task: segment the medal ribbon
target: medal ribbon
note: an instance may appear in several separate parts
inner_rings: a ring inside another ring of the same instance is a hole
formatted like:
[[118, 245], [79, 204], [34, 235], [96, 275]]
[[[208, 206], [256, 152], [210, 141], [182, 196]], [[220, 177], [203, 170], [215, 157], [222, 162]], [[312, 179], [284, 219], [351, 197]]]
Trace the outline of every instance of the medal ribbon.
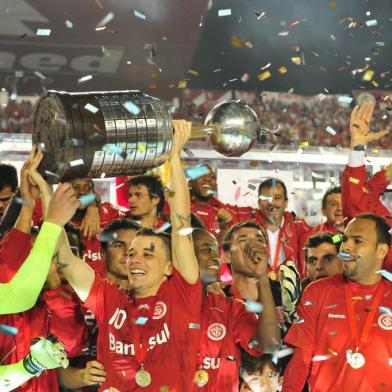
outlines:
[[[136, 317], [131, 321], [134, 332], [134, 340], [135, 358], [138, 363], [143, 367], [147, 354], [148, 342], [143, 340], [143, 332], [145, 332], [145, 328], [152, 318], [155, 308], [157, 301], [156, 300], [149, 304], [149, 308], [147, 312], [143, 317], [147, 317], [148, 318], [147, 322], [143, 325], [138, 325], [134, 323], [140, 315], [137, 314], [140, 312], [136, 312]], [[137, 304], [134, 305], [138, 306]]]
[[[276, 246], [276, 250], [274, 255], [274, 259], [271, 266], [270, 266], [273, 271], [277, 270], [279, 266], [279, 260], [281, 249], [282, 242], [281, 241], [281, 232], [279, 229], [279, 233], [278, 240]], [[272, 253], [271, 250], [270, 243], [268, 244], [269, 248], [269, 252], [271, 256]]]
[[356, 318], [355, 311], [352, 299], [352, 292], [350, 288], [348, 283], [345, 284], [345, 290], [346, 302], [348, 317], [349, 324], [352, 336], [354, 338], [356, 350], [361, 346], [365, 344], [367, 340], [370, 330], [372, 322], [373, 323], [384, 289], [382, 281], [374, 294], [374, 296], [371, 305], [370, 304], [371, 309], [366, 318], [362, 331], [359, 336]]

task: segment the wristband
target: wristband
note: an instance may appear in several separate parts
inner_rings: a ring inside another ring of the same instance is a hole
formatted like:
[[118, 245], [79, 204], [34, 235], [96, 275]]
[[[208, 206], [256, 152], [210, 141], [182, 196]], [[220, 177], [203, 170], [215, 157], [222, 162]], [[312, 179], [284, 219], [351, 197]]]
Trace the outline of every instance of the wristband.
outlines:
[[354, 152], [355, 151], [365, 151], [367, 147], [365, 146], [367, 145], [360, 144], [353, 147]]

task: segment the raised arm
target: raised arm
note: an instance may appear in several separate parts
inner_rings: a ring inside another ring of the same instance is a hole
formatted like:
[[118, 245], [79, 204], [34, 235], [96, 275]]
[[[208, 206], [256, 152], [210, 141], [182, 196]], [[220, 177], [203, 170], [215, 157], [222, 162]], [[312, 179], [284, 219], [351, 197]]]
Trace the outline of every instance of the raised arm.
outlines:
[[369, 142], [376, 141], [386, 135], [389, 131], [370, 132], [370, 124], [374, 106], [372, 103], [366, 103], [361, 106], [356, 106], [351, 113], [350, 126], [351, 147], [348, 164], [343, 172], [342, 181], [342, 193], [343, 213], [345, 217], [350, 218], [362, 212], [373, 212], [384, 216], [389, 215], [388, 210], [384, 207], [379, 199], [379, 193], [380, 189], [371, 180], [367, 183], [367, 173], [364, 165], [365, 161], [365, 150]]
[[181, 166], [180, 158], [181, 152], [185, 144], [189, 140], [191, 129], [191, 123], [184, 120], [173, 120], [174, 129], [173, 144], [170, 156], [170, 161], [171, 189], [173, 193], [169, 199], [172, 230], [172, 251], [173, 265], [187, 282], [191, 284], [196, 283], [199, 277], [199, 270], [197, 260], [195, 254], [192, 240], [190, 198], [187, 182]]
[[[73, 254], [68, 241], [67, 236], [64, 230], [62, 230], [58, 246], [58, 256], [56, 259], [58, 270], [63, 272], [64, 276], [83, 302], [86, 300], [94, 281], [95, 275], [93, 270], [82, 260]], [[43, 204], [43, 213], [45, 217], [46, 202], [50, 196], [51, 189], [47, 183], [36, 169], [42, 159], [42, 153], [37, 151], [35, 163], [29, 171], [29, 175], [33, 181], [37, 184], [40, 190]], [[72, 219], [73, 214], [71, 216]]]
[[32, 249], [26, 260], [10, 282], [6, 284], [0, 285], [0, 314], [16, 313], [30, 309], [35, 303], [47, 277], [50, 265], [61, 231], [63, 225], [70, 220], [79, 204], [74, 194], [72, 187], [68, 184], [62, 184], [57, 189], [50, 204], [47, 218], [44, 223]]

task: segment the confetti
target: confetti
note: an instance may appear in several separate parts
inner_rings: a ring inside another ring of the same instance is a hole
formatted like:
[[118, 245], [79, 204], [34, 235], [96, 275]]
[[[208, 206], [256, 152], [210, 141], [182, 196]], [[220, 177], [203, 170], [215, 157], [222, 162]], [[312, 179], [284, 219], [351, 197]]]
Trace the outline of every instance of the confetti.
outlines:
[[15, 197], [14, 199], [17, 204], [20, 204], [26, 206], [32, 207], [35, 205], [30, 201], [19, 197]]
[[66, 27], [70, 29], [74, 28], [73, 27], [73, 23], [71, 21], [67, 20], [65, 22]]
[[115, 144], [105, 144], [102, 148], [103, 151], [106, 152], [110, 153], [114, 153], [120, 156], [124, 159], [126, 158], [127, 153], [120, 147]]
[[356, 178], [350, 177], [349, 180], [349, 182], [356, 184], [357, 184], [361, 181], [360, 180]]
[[164, 232], [171, 227], [171, 226], [170, 222], [166, 222], [162, 224], [158, 229], [154, 230], [155, 233], [160, 233]]
[[46, 76], [44, 76], [41, 72], [37, 71], [34, 71], [34, 75], [35, 75], [39, 78], [43, 80], [47, 79], [46, 78]]
[[180, 80], [178, 83], [178, 88], [183, 89], [187, 87], [187, 81], [185, 80]]
[[83, 107], [87, 110], [95, 114], [96, 113], [100, 110], [99, 109], [93, 105], [89, 103], [88, 103]]
[[331, 355], [316, 355], [312, 357], [312, 361], [316, 362], [320, 361], [324, 361], [330, 359], [331, 357]]
[[196, 165], [198, 166], [189, 167], [183, 170], [187, 178], [191, 179], [189, 180], [194, 180], [205, 175], [209, 173], [210, 171], [209, 167], [205, 165]]
[[190, 227], [186, 227], [182, 228], [178, 230], [177, 229], [177, 233], [180, 235], [182, 235], [186, 236], [191, 234], [194, 230], [194, 228]]
[[243, 82], [247, 82], [249, 78], [249, 74], [248, 73], [244, 73], [241, 78], [242, 83]]
[[200, 329], [200, 324], [198, 323], [191, 323], [193, 322], [189, 323], [188, 328], [191, 329]]
[[291, 57], [291, 61], [295, 64], [297, 65], [301, 65], [302, 64], [301, 61], [301, 57], [295, 56], [293, 57]]
[[245, 306], [247, 311], [253, 313], [262, 313], [263, 309], [263, 305], [261, 303], [249, 300], [245, 301]]
[[138, 325], [145, 325], [147, 323], [148, 319], [148, 317], [140, 316], [135, 320], [135, 324]]
[[262, 71], [270, 67], [271, 65], [271, 63], [267, 63], [267, 64], [259, 69]]
[[304, 148], [309, 147], [309, 142], [307, 141], [303, 141], [305, 142], [301, 142], [299, 146], [300, 148]]
[[334, 244], [340, 242], [341, 242], [341, 236], [339, 234], [335, 234], [332, 238], [332, 240]]
[[371, 70], [367, 70], [364, 74], [362, 80], [367, 81], [371, 81], [373, 77], [375, 72]]
[[87, 194], [80, 197], [79, 200], [80, 203], [82, 207], [85, 207], [89, 205], [95, 201], [96, 199], [96, 194], [94, 193], [90, 193], [92, 194]]
[[140, 19], [145, 20], [146, 20], [146, 15], [144, 13], [137, 10], [134, 10], [133, 12], [134, 16]]
[[80, 166], [80, 165], [84, 165], [84, 163], [83, 159], [78, 159], [76, 160], [70, 161], [69, 163], [71, 167]]
[[51, 29], [44, 29], [40, 28], [36, 30], [36, 35], [39, 36], [50, 36], [51, 32]]
[[287, 73], [288, 69], [284, 66], [280, 66], [282, 67], [278, 68], [278, 72], [281, 74], [283, 74]]
[[221, 9], [219, 10], [218, 11], [218, 16], [220, 17], [225, 16], [229, 16], [233, 13], [231, 13], [231, 9]]
[[353, 260], [353, 257], [349, 254], [345, 252], [339, 252], [337, 256], [340, 259], [346, 261]]
[[0, 333], [8, 335], [17, 335], [18, 331], [18, 329], [12, 326], [7, 325], [3, 324], [0, 324]]
[[336, 132], [332, 127], [328, 126], [326, 127], [326, 131], [330, 134], [334, 136], [336, 135]]
[[264, 195], [260, 195], [259, 198], [259, 200], [263, 201], [272, 202], [273, 198], [272, 196]]
[[99, 241], [104, 242], [111, 242], [117, 240], [117, 233], [114, 231], [110, 231], [108, 232], [102, 232], [99, 236]]
[[60, 175], [59, 175], [47, 170], [45, 170], [44, 173], [49, 176], [54, 178], [59, 179], [60, 177]]
[[278, 33], [278, 36], [288, 36], [289, 35], [289, 31], [282, 31]]
[[309, 306], [314, 304], [309, 300], [307, 300], [304, 304], [304, 306]]
[[331, 305], [326, 306], [326, 309], [332, 309], [337, 307], [339, 305], [335, 304], [331, 304]]
[[274, 357], [278, 358], [282, 358], [290, 355], [294, 353], [294, 349], [290, 347], [288, 347], [281, 349], [274, 353]]
[[352, 102], [354, 98], [349, 96], [342, 96], [338, 97], [338, 99], [339, 104], [340, 103], [347, 104], [351, 104], [351, 102]]
[[371, 19], [373, 20], [367, 20], [365, 23], [367, 27], [377, 26], [378, 24], [378, 23], [376, 19]]
[[378, 270], [380, 271], [376, 271], [376, 273], [380, 273], [384, 278], [392, 282], [392, 273], [388, 271], [384, 270]]
[[91, 75], [87, 75], [82, 77], [78, 79], [78, 83], [80, 84], [90, 80], [94, 77], [90, 74]]
[[105, 26], [114, 18], [114, 14], [113, 12], [109, 12], [100, 22], [98, 22], [96, 26], [97, 28], [101, 28]]
[[299, 324], [304, 322], [305, 320], [301, 318], [297, 319], [296, 318], [293, 322], [293, 324]]
[[263, 81], [263, 80], [267, 79], [272, 76], [270, 72], [271, 71], [265, 71], [263, 72], [258, 75], [258, 79], [259, 81]]
[[385, 313], [391, 315], [392, 315], [392, 310], [390, 308], [381, 306], [380, 305], [379, 310], [381, 313]]

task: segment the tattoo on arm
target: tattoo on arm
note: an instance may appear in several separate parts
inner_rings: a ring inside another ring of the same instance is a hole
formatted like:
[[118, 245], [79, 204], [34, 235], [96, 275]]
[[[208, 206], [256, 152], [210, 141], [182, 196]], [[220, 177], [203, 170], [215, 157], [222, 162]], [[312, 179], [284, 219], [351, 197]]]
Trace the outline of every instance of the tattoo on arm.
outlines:
[[[178, 231], [182, 229], [187, 226], [191, 227], [191, 215], [190, 213], [188, 217], [185, 217], [180, 214], [176, 213], [173, 229]], [[186, 235], [191, 242], [192, 240], [192, 234], [190, 233]]]

